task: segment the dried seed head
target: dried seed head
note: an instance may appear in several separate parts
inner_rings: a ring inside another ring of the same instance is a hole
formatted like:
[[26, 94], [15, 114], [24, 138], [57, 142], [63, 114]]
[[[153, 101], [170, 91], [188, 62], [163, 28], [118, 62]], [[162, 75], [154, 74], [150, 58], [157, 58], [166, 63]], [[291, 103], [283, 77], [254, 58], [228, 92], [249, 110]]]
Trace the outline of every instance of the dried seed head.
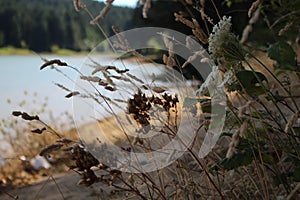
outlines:
[[299, 117], [299, 111], [297, 111], [297, 112], [293, 114], [286, 125], [284, 130], [286, 134], [287, 132], [288, 134], [288, 132], [293, 126], [298, 119]]
[[75, 11], [79, 12], [80, 5], [79, 4], [79, 0], [73, 0], [74, 7]]
[[40, 67], [40, 71], [41, 70], [47, 67], [48, 66], [56, 64], [59, 66], [68, 66], [68, 64], [64, 62], [60, 61], [62, 60], [56, 59], [52, 59], [54, 60], [47, 61]]
[[115, 86], [115, 84], [108, 74], [107, 72], [102, 72], [102, 73], [104, 76], [106, 80], [110, 85]]
[[32, 116], [24, 112], [23, 112], [21, 117], [25, 120], [31, 121], [34, 120], [39, 120], [39, 118], [36, 114], [36, 116]]
[[166, 91], [164, 88], [158, 87], [153, 87], [152, 90], [153, 91], [157, 93], [162, 93]]
[[232, 136], [232, 141], [230, 142], [228, 152], [227, 150], [226, 158], [230, 159], [234, 154], [236, 150], [237, 149], [235, 149], [239, 142], [239, 136], [241, 132], [240, 133], [240, 129], [239, 129], [237, 130], [236, 130], [234, 134]]
[[194, 29], [195, 28], [196, 28], [193, 22], [190, 21], [185, 18], [181, 15], [177, 13], [174, 13], [175, 19], [175, 21], [179, 21], [184, 24], [190, 28]]
[[242, 118], [244, 112], [250, 109], [250, 107], [254, 102], [255, 104], [255, 101], [249, 100], [246, 104], [238, 108], [239, 112], [238, 113], [238, 117], [241, 118]]
[[71, 98], [71, 97], [81, 94], [77, 91], [73, 91], [75, 92], [72, 92], [66, 95], [65, 97], [67, 98]]
[[48, 146], [47, 145], [44, 149], [43, 148], [39, 154], [41, 156], [45, 156], [45, 155], [57, 150], [58, 150], [64, 145], [62, 144], [53, 144]]
[[278, 36], [282, 36], [292, 27], [293, 23], [294, 22], [290, 22], [286, 24], [285, 27], [284, 27], [278, 32]]
[[248, 11], [248, 17], [251, 17], [253, 13], [253, 12], [257, 10], [257, 8], [261, 2], [260, 0], [256, 0], [255, 3], [254, 1]]
[[100, 82], [101, 80], [99, 77], [95, 76], [80, 76], [80, 79], [92, 82]]
[[185, 0], [186, 3], [190, 5], [193, 5], [193, 1], [191, 0]]
[[240, 129], [240, 134], [241, 136], [245, 136], [245, 134], [248, 128], [248, 122], [246, 121], [244, 121], [241, 126]]
[[44, 127], [41, 129], [37, 129], [31, 130], [32, 133], [41, 134], [47, 129]]
[[253, 30], [252, 25], [247, 25], [244, 29], [242, 35], [242, 37], [240, 41], [242, 43], [246, 42], [247, 38], [248, 40], [249, 35], [252, 31]]
[[65, 138], [59, 138], [61, 139], [57, 139], [56, 142], [67, 144], [74, 142], [73, 140]]
[[143, 18], [148, 18], [148, 14], [149, 10], [151, 7], [151, 0], [146, 0], [143, 5]]
[[105, 89], [109, 91], [114, 91], [117, 90], [113, 87], [109, 86], [105, 86]]
[[18, 111], [13, 111], [12, 114], [14, 116], [18, 116], [22, 115], [22, 112]]
[[240, 42], [243, 43], [247, 40], [249, 35], [252, 31], [253, 29], [253, 24], [254, 24], [258, 21], [260, 13], [259, 9], [258, 11], [257, 9], [254, 13], [254, 14], [249, 21], [248, 25], [244, 28]]
[[112, 6], [112, 4], [114, 0], [107, 0], [106, 2], [106, 6], [100, 11], [99, 15], [94, 18], [90, 23], [92, 24], [96, 24], [102, 19], [104, 19], [107, 14], [110, 10]]

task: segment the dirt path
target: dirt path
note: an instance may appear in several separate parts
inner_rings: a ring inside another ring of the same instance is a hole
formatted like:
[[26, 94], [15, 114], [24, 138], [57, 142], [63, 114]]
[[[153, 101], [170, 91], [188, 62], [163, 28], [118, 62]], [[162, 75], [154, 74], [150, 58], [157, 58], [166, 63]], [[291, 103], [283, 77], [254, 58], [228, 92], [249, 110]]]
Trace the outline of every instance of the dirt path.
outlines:
[[124, 195], [122, 198], [122, 194], [112, 194], [113, 189], [108, 186], [101, 184], [96, 184], [90, 187], [83, 186], [77, 184], [81, 177], [73, 172], [69, 172], [63, 174], [55, 175], [53, 180], [51, 177], [45, 177], [40, 180], [35, 184], [16, 189], [5, 191], [0, 191], [0, 200], [10, 200], [15, 199], [4, 193], [4, 192], [8, 193], [13, 196], [18, 198], [20, 200], [48, 200], [71, 199], [98, 200], [99, 199], [124, 199]]

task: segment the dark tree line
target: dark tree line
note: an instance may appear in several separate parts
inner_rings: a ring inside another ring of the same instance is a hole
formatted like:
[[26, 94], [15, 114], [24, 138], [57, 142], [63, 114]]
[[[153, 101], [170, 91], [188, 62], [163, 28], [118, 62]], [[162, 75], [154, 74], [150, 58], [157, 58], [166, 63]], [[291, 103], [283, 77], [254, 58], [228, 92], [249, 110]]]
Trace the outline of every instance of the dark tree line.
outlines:
[[[8, 46], [23, 47], [39, 52], [44, 51], [50, 51], [53, 46], [79, 51], [84, 50], [89, 50], [104, 39], [104, 37], [96, 26], [91, 25], [89, 16], [82, 9], [79, 13], [74, 10], [72, 0], [0, 0], [0, 47]], [[200, 18], [200, 13], [193, 8], [179, 3], [172, 0], [152, 0], [152, 6], [149, 11], [147, 20], [142, 18], [142, 7], [138, 3], [135, 9], [126, 8], [114, 6], [107, 15], [100, 23], [107, 35], [114, 35], [111, 28], [112, 24], [120, 30], [127, 30], [131, 28], [148, 26], [169, 28], [188, 35], [192, 35], [191, 29], [179, 22], [174, 21], [174, 12], [182, 11], [186, 12], [191, 11], [196, 18]], [[215, 0], [216, 4], [221, 15], [229, 15], [233, 16], [234, 24], [238, 24], [234, 28], [239, 36], [248, 21], [247, 9], [252, 2], [238, 3], [229, 8], [225, 5], [224, 0]], [[97, 1], [88, 0], [84, 2], [95, 17], [101, 11], [105, 4]], [[211, 17], [215, 24], [219, 20], [214, 8], [207, 0], [206, 13]], [[213, 24], [208, 24], [210, 30]], [[204, 24], [200, 24], [204, 28]]]
[[[104, 39], [104, 37], [96, 27], [91, 25], [89, 16], [82, 9], [79, 13], [74, 11], [72, 0], [0, 0], [0, 47], [6, 46], [23, 47], [39, 52], [44, 51], [50, 51], [53, 46], [70, 49], [78, 51], [91, 49], [96, 44]], [[108, 35], [112, 34], [111, 26], [114, 25], [121, 30], [125, 30], [129, 28], [132, 17], [133, 9], [118, 7], [114, 6], [101, 24]], [[105, 5], [95, 1], [86, 1], [87, 6], [92, 13], [96, 16]]]

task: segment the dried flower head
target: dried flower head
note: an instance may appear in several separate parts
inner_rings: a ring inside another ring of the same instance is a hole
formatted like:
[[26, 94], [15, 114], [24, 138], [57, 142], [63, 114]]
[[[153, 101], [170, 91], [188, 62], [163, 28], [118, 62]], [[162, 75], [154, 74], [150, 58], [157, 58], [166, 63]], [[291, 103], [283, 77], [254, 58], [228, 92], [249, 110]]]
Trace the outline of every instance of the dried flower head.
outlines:
[[143, 4], [143, 18], [148, 18], [148, 13], [151, 7], [151, 0], [144, 0], [146, 1], [141, 1]]
[[56, 64], [56, 65], [61, 66], [68, 66], [68, 64], [64, 62], [60, 61], [62, 60], [56, 59], [52, 59], [54, 60], [46, 61], [40, 68], [40, 70], [42, 70], [48, 66]]
[[97, 24], [100, 20], [104, 19], [107, 14], [110, 10], [112, 6], [112, 4], [114, 0], [107, 0], [106, 2], [106, 6], [100, 11], [99, 15], [94, 18], [90, 23], [93, 24]]
[[77, 91], [73, 91], [75, 92], [72, 92], [66, 95], [65, 98], [71, 98], [71, 97], [81, 94]]
[[232, 24], [231, 21], [231, 17], [228, 17], [224, 16], [222, 20], [217, 24], [214, 26], [209, 38], [209, 45], [208, 49], [211, 54], [212, 58], [227, 66], [228, 69], [235, 66], [238, 63], [245, 60], [245, 54], [240, 44], [236, 35], [231, 32], [231, 28]]
[[286, 125], [284, 130], [286, 134], [287, 132], [288, 134], [288, 132], [293, 126], [298, 119], [299, 115], [299, 111], [295, 113], [294, 113], [289, 120]]
[[43, 148], [39, 154], [40, 156], [44, 156], [51, 153], [51, 152], [59, 150], [63, 145], [64, 144], [53, 144], [48, 146], [47, 145], [44, 149]]
[[248, 11], [248, 17], [251, 17], [252, 15], [257, 9], [261, 2], [261, 0], [255, 0], [257, 1], [253, 2], [249, 10]]

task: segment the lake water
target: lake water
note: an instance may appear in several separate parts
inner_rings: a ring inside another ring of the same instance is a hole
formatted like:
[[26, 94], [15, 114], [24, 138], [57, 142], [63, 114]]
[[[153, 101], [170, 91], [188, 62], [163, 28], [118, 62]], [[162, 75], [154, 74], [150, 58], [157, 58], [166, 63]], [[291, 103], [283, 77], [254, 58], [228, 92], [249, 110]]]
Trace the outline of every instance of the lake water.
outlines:
[[[139, 89], [145, 86], [152, 89], [156, 87], [165, 88], [169, 93], [178, 94], [181, 100], [187, 96], [191, 95], [192, 91], [188, 81], [184, 80], [181, 74], [169, 68], [158, 64], [148, 63], [143, 63], [132, 61], [123, 63], [111, 56], [98, 55], [91, 58], [102, 65], [110, 65], [115, 66], [119, 69], [129, 69], [129, 72], [122, 75], [123, 78], [131, 78], [130, 82], [114, 79], [116, 85], [117, 91], [111, 92], [96, 84], [99, 91], [95, 92], [95, 89], [87, 82], [80, 79], [79, 74], [67, 67], [58, 67], [66, 76], [54, 70], [50, 66], [42, 70], [39, 69], [44, 62], [38, 55], [22, 56], [17, 55], [15, 56], [0, 56], [0, 119], [11, 119], [15, 118], [10, 114], [15, 110], [24, 111], [30, 114], [36, 113], [46, 105], [46, 111], [39, 115], [41, 119], [52, 125], [54, 118], [55, 125], [60, 125], [62, 113], [67, 112], [71, 115], [71, 120], [66, 118], [68, 126], [66, 129], [74, 127], [73, 121], [78, 125], [93, 122], [104, 117], [112, 116], [110, 112], [110, 108], [101, 98], [99, 93], [109, 98], [115, 102], [119, 101], [118, 106], [111, 105], [116, 114], [120, 111], [127, 112], [127, 102]], [[42, 56], [48, 60], [57, 59], [67, 63], [87, 75], [91, 75], [91, 73], [94, 69], [89, 66], [92, 62], [84, 56], [63, 56], [47, 55], [49, 56]], [[70, 98], [64, 98], [69, 92], [63, 90], [55, 85], [56, 82], [73, 91], [79, 91], [81, 95], [85, 92], [95, 95], [101, 102], [100, 104], [92, 100], [78, 97]], [[9, 155], [9, 144], [1, 141], [2, 137], [2, 130], [0, 121], [0, 166], [1, 164], [1, 155]], [[110, 70], [110, 75], [121, 76], [113, 70]], [[146, 90], [149, 94], [153, 94], [153, 90]], [[97, 73], [101, 78], [105, 79], [101, 73]], [[128, 76], [129, 73], [138, 79], [136, 79]], [[16, 131], [11, 128], [12, 134]]]
[[[63, 75], [50, 68], [50, 67], [43, 70], [39, 70], [40, 66], [45, 62], [37, 55], [24, 56], [15, 55], [11, 56], [0, 56], [0, 119], [9, 117], [12, 111], [16, 110], [25, 111], [29, 113], [33, 112], [42, 108], [43, 104], [47, 103], [46, 110], [51, 110], [55, 118], [65, 111], [67, 111], [73, 115], [72, 98], [68, 99], [64, 96], [69, 93], [63, 90], [55, 85], [56, 82], [72, 90], [74, 87], [74, 83]], [[101, 55], [92, 59], [103, 65], [110, 64], [117, 65], [120, 69], [124, 69], [125, 65], [131, 69], [134, 75], [143, 80], [151, 79], [152, 73], [156, 74], [156, 78], [164, 73], [162, 68], [145, 66], [152, 70], [146, 72], [141, 70], [137, 63], [124, 64], [119, 61], [117, 61], [110, 56]], [[86, 56], [66, 56], [44, 55], [43, 57], [49, 60], [52, 59], [59, 59], [80, 70], [89, 73], [86, 66], [88, 62]], [[59, 67], [70, 79], [75, 80], [80, 76], [73, 70], [62, 67]], [[85, 110], [81, 109], [77, 105], [76, 116], [86, 116]]]
[[[38, 55], [33, 55], [31, 56], [0, 56], [0, 94], [1, 92], [0, 101], [0, 118], [4, 118], [10, 115], [12, 111], [21, 109], [28, 112], [31, 111], [26, 109], [39, 109], [48, 97], [48, 108], [57, 111], [71, 110], [71, 102], [62, 97], [65, 97], [65, 92], [59, 89], [53, 82], [58, 82], [72, 89], [72, 84], [61, 75], [53, 70], [47, 69], [40, 71], [39, 67], [44, 63]], [[84, 57], [55, 56], [51, 55], [52, 56], [43, 56], [48, 59], [58, 58], [67, 62], [68, 64], [79, 67], [83, 63]], [[68, 74], [72, 79], [77, 75], [69, 70], [70, 71], [63, 71]]]

